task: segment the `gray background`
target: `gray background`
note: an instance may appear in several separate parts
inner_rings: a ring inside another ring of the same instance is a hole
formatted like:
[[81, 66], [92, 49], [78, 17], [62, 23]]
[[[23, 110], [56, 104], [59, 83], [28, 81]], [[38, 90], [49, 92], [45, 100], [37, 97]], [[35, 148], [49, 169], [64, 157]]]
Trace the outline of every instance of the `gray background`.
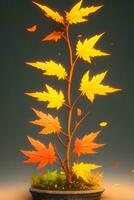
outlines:
[[[66, 109], [61, 109], [57, 112], [51, 109], [46, 109], [46, 104], [37, 102], [32, 98], [24, 95], [25, 92], [43, 90], [45, 83], [63, 90], [66, 95], [66, 85], [63, 80], [59, 81], [53, 77], [42, 76], [40, 72], [25, 65], [25, 61], [44, 60], [52, 59], [63, 64], [68, 68], [68, 54], [66, 46], [62, 40], [56, 44], [54, 42], [42, 43], [41, 39], [53, 29], [56, 25], [50, 20], [44, 18], [43, 14], [37, 7], [32, 4], [31, 0], [1, 0], [1, 29], [0, 36], [2, 49], [1, 54], [1, 64], [0, 71], [1, 89], [0, 108], [1, 112], [0, 117], [0, 183], [13, 182], [21, 182], [35, 172], [35, 165], [30, 166], [20, 163], [25, 157], [19, 153], [19, 149], [28, 149], [32, 148], [28, 142], [26, 136], [28, 135], [40, 139], [47, 144], [50, 139], [54, 140], [56, 136], [43, 136], [37, 135], [37, 131], [41, 129], [27, 122], [36, 118], [31, 109], [32, 107], [37, 108], [55, 115], [59, 115], [63, 127], [66, 129]], [[77, 35], [82, 34], [82, 38], [89, 37], [97, 33], [107, 32], [97, 46], [97, 47], [107, 52], [111, 53], [111, 56], [94, 59], [91, 65], [80, 60], [78, 62], [74, 74], [73, 83], [72, 100], [78, 93], [79, 83], [82, 76], [89, 68], [93, 74], [99, 73], [108, 69], [108, 74], [104, 82], [113, 86], [123, 88], [122, 92], [113, 94], [106, 97], [101, 96], [97, 96], [93, 104], [92, 104], [84, 97], [80, 100], [76, 107], [82, 107], [83, 113], [90, 109], [91, 113], [80, 128], [77, 134], [82, 135], [89, 133], [90, 131], [100, 129], [99, 122], [105, 120], [109, 122], [109, 126], [103, 130], [98, 142], [102, 142], [108, 144], [103, 148], [98, 150], [98, 154], [91, 156], [82, 156], [81, 160], [104, 165], [105, 178], [108, 180], [134, 182], [134, 176], [132, 176], [131, 169], [134, 169], [134, 150], [133, 145], [134, 141], [133, 124], [134, 106], [133, 83], [134, 64], [133, 57], [134, 46], [133, 31], [134, 31], [133, 24], [134, 14], [133, 9], [134, 5], [134, 1], [118, 0], [94, 0], [92, 1], [84, 0], [83, 5], [85, 6], [95, 4], [103, 4], [105, 7], [89, 18], [89, 22], [76, 25], [71, 28], [73, 46], [77, 41]], [[65, 1], [61, 0], [42, 0], [38, 1], [62, 12], [65, 9], [69, 9], [78, 1], [72, 0]], [[38, 30], [34, 33], [28, 33], [25, 28], [38, 24]], [[118, 169], [113, 169], [111, 164], [115, 161], [120, 163]], [[60, 152], [62, 151], [60, 145], [58, 145]], [[55, 168], [51, 165], [51, 169]]]

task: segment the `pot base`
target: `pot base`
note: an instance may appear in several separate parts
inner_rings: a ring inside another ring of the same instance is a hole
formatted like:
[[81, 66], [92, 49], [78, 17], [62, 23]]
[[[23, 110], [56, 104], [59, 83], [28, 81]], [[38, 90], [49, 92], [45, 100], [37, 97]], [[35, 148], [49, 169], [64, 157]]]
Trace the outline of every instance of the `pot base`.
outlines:
[[103, 189], [101, 190], [82, 191], [54, 191], [44, 190], [32, 188], [30, 188], [30, 191], [32, 195], [33, 199], [34, 200], [100, 200], [101, 198], [101, 196], [104, 191]]

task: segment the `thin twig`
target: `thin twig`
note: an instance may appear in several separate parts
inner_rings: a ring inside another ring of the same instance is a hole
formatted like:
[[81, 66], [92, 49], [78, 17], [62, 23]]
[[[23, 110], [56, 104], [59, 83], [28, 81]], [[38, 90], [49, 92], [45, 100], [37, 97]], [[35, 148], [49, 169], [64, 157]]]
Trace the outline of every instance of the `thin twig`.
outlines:
[[75, 105], [78, 101], [82, 95], [82, 93], [79, 93], [81, 94], [77, 96], [72, 105], [72, 107], [73, 109]]
[[65, 79], [67, 82], [68, 84], [69, 80], [67, 77], [66, 77]]
[[65, 35], [62, 35], [63, 38], [66, 42], [67, 40], [67, 39]]
[[86, 113], [79, 121], [79, 123], [78, 121], [74, 128], [71, 135], [71, 139], [73, 137], [76, 131], [85, 118], [89, 115], [90, 112]]
[[77, 56], [74, 61], [73, 63], [73, 67], [75, 65], [79, 57], [80, 56]]
[[61, 132], [64, 136], [68, 137], [68, 136], [65, 132], [61, 130]]
[[71, 108], [70, 105], [69, 105], [65, 103], [63, 103], [63, 105], [70, 109]]
[[55, 145], [54, 143], [54, 147], [58, 158], [62, 168], [64, 171], [67, 177], [67, 172], [65, 166], [64, 167], [64, 162], [59, 154]]
[[66, 163], [66, 159], [62, 161], [64, 162], [65, 163]]
[[66, 148], [66, 145], [62, 140], [59, 135], [60, 134], [56, 134], [57, 138], [62, 145]]

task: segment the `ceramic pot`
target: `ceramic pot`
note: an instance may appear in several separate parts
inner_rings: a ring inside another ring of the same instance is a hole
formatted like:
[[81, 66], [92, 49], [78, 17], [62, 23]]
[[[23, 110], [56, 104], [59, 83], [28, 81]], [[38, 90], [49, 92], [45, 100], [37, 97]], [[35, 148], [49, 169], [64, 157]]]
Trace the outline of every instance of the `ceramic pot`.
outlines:
[[104, 191], [102, 188], [102, 190], [98, 190], [82, 191], [56, 191], [44, 190], [32, 188], [30, 188], [30, 192], [32, 195], [33, 200], [100, 200], [101, 198], [101, 196]]

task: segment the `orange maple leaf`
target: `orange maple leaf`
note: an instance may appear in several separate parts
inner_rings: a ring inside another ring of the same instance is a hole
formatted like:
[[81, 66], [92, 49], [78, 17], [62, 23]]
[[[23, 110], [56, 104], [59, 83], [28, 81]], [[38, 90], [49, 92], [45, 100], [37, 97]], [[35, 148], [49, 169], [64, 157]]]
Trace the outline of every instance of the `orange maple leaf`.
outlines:
[[43, 38], [42, 41], [49, 41], [54, 40], [56, 43], [60, 38], [61, 40], [62, 34], [63, 36], [63, 31], [53, 31], [53, 32]]
[[56, 161], [56, 157], [53, 145], [50, 143], [48, 144], [48, 148], [42, 143], [38, 140], [33, 139], [33, 138], [28, 136], [28, 139], [35, 149], [35, 151], [30, 151], [20, 150], [24, 155], [28, 157], [28, 159], [23, 162], [26, 163], [39, 163], [36, 169], [39, 169], [47, 165], [47, 164], [51, 164], [55, 162]]
[[81, 108], [77, 108], [77, 116], [81, 117], [80, 116], [82, 115], [82, 111]]
[[37, 29], [37, 25], [35, 25], [33, 26], [25, 29], [29, 32], [35, 32]]
[[93, 154], [97, 152], [94, 150], [100, 147], [104, 146], [104, 144], [98, 144], [93, 141], [97, 138], [98, 134], [99, 136], [100, 131], [96, 132], [93, 132], [87, 135], [86, 135], [81, 139], [80, 139], [77, 137], [74, 144], [74, 153], [78, 155], [79, 157], [82, 154]]
[[53, 118], [50, 114], [46, 114], [42, 112], [35, 109], [32, 110], [35, 112], [35, 113], [40, 119], [32, 121], [29, 122], [36, 125], [43, 126], [44, 128], [38, 133], [41, 134], [45, 134], [45, 135], [53, 133], [60, 133], [61, 131], [61, 127], [58, 117]]

